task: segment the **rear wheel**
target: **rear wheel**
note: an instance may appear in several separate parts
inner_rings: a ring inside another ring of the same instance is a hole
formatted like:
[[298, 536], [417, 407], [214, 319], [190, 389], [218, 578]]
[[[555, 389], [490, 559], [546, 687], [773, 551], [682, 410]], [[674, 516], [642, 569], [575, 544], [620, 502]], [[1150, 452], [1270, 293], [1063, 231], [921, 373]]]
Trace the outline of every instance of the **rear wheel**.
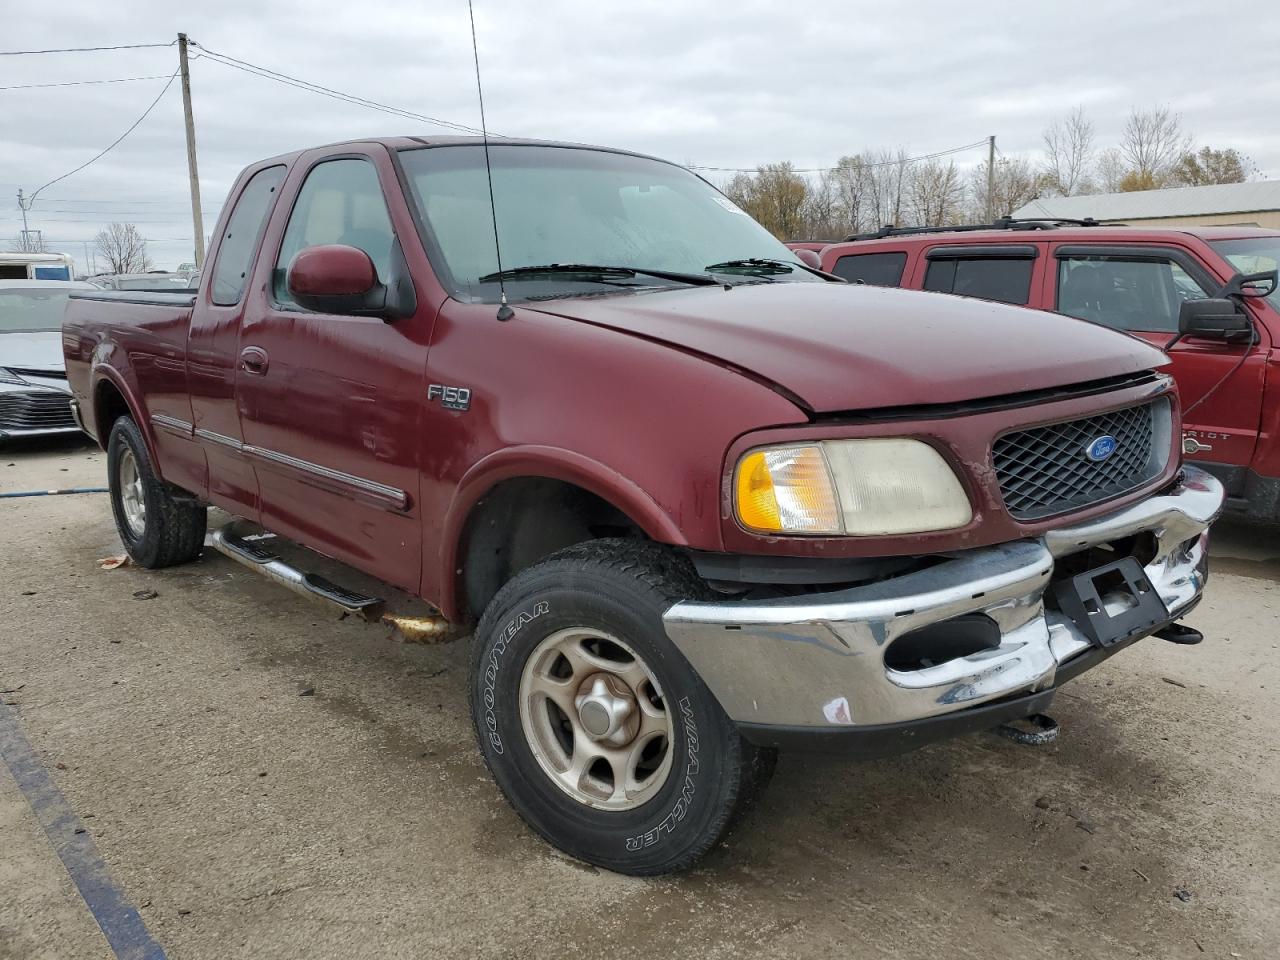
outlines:
[[156, 476], [140, 430], [130, 417], [121, 417], [114, 424], [109, 438], [107, 456], [110, 495], [117, 531], [132, 562], [147, 568], [161, 568], [194, 560], [201, 554], [207, 523], [207, 510], [201, 503], [178, 494]]
[[685, 869], [720, 839], [768, 781], [775, 756], [744, 741], [704, 684], [666, 635], [660, 616], [673, 602], [698, 596], [706, 589], [684, 560], [658, 545], [630, 540], [603, 540], [573, 546], [520, 573], [492, 600], [477, 630], [472, 710], [481, 751], [496, 781], [518, 813], [545, 838], [574, 857], [623, 873], [647, 875]]

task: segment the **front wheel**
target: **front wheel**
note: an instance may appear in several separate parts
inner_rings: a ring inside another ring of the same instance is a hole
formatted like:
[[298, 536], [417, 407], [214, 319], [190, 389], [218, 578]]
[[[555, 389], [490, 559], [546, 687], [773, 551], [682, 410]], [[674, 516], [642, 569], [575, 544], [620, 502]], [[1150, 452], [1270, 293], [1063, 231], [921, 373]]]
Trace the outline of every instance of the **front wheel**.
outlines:
[[603, 539], [571, 547], [520, 573], [501, 590], [486, 610], [477, 631], [471, 702], [480, 748], [496, 782], [517, 811], [544, 838], [575, 857], [621, 873], [648, 875], [684, 869], [714, 846], [768, 780], [775, 756], [744, 741], [704, 684], [665, 634], [660, 615], [675, 601], [698, 595], [704, 588], [683, 559], [652, 543]]

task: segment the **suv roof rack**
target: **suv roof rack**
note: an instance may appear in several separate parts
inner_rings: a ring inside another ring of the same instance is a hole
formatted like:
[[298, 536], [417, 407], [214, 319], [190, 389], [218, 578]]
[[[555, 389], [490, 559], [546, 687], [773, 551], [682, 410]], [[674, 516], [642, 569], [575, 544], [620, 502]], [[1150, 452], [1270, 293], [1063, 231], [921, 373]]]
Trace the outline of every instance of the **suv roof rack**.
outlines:
[[1092, 218], [1077, 219], [1061, 218], [1015, 218], [1007, 216], [998, 218], [991, 224], [973, 224], [949, 226], [898, 227], [888, 224], [876, 231], [851, 235], [845, 238], [846, 241], [870, 240], [898, 236], [918, 234], [952, 232], [965, 232], [987, 230], [1017, 230], [1028, 231], [1053, 229], [1065, 225], [1088, 227], [1101, 226], [1100, 222]]

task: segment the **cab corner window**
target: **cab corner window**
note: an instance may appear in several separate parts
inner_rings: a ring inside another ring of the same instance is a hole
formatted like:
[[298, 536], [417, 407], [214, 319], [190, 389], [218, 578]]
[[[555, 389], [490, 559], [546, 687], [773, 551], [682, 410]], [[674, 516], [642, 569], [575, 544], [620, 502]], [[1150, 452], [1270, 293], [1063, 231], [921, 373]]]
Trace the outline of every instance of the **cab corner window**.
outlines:
[[211, 300], [215, 305], [228, 306], [238, 304], [243, 294], [261, 235], [285, 173], [285, 167], [277, 165], [259, 171], [253, 175], [242, 191], [230, 216], [220, 243], [210, 289]]
[[839, 258], [831, 271], [849, 282], [877, 286], [896, 287], [900, 286], [907, 258], [906, 252], [879, 252], [844, 256]]
[[966, 259], [949, 257], [930, 260], [922, 289], [1019, 305], [1028, 305], [1032, 276], [1035, 260], [1028, 257]]
[[288, 305], [295, 304], [287, 289], [287, 268], [296, 254], [307, 247], [332, 244], [352, 246], [362, 250], [370, 257], [380, 281], [388, 280], [394, 237], [388, 211], [376, 170], [370, 161], [362, 159], [344, 158], [321, 162], [309, 172], [292, 210], [273, 275], [273, 292], [277, 302]]
[[1184, 301], [1203, 298], [1209, 295], [1202, 285], [1173, 260], [1156, 257], [1140, 260], [1099, 256], [1061, 257], [1058, 267], [1057, 312], [1127, 331], [1176, 333], [1181, 305]]

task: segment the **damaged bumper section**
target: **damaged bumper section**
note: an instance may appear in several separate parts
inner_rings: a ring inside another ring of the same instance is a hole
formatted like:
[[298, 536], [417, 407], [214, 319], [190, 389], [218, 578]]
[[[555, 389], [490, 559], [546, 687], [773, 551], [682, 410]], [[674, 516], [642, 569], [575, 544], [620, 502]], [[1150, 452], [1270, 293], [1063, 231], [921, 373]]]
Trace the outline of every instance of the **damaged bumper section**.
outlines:
[[1053, 530], [1040, 537], [951, 555], [932, 566], [859, 587], [773, 599], [677, 603], [663, 615], [668, 633], [749, 740], [765, 745], [837, 750], [871, 756], [902, 752], [943, 737], [984, 729], [1045, 710], [1057, 685], [1189, 612], [1201, 596], [1207, 574], [1208, 527], [1222, 509], [1224, 489], [1211, 475], [1187, 466], [1175, 485], [1138, 503], [1081, 524]]

